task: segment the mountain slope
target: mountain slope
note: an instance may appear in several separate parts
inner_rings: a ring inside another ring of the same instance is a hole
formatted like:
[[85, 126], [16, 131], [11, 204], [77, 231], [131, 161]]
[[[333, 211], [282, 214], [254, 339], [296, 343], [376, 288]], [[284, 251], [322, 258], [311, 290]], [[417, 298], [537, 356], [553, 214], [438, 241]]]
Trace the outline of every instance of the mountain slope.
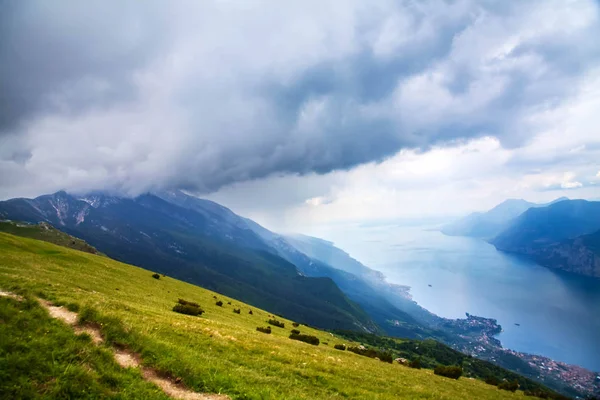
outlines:
[[250, 229], [229, 230], [224, 234], [218, 230], [220, 219], [172, 204], [152, 195], [144, 195], [131, 199], [95, 194], [78, 199], [64, 192], [32, 199], [15, 199], [0, 203], [0, 216], [35, 223], [42, 221], [48, 222], [70, 234], [81, 238], [113, 258], [155, 270], [238, 298], [247, 302], [316, 326], [331, 328], [377, 330], [377, 326], [360, 307], [348, 299], [330, 278], [310, 278], [299, 275], [294, 265], [272, 253], [260, 238]]
[[[195, 286], [169, 278], [153, 279], [150, 271], [117, 262], [107, 258], [63, 248], [47, 243], [0, 233], [0, 290], [18, 290], [21, 294], [38, 293], [56, 303], [79, 309], [85, 320], [99, 324], [108, 344], [124, 346], [140, 354], [143, 364], [167, 376], [179, 377], [186, 386], [198, 392], [223, 393], [235, 399], [326, 399], [334, 397], [358, 399], [457, 399], [461, 398], [496, 399], [522, 398], [522, 394], [503, 391], [477, 380], [462, 378], [454, 380], [434, 375], [431, 370], [417, 370], [334, 349], [333, 344], [342, 342], [356, 347], [359, 343], [304, 326], [298, 327], [302, 332], [320, 338], [320, 344], [316, 346], [288, 339], [292, 320], [282, 319], [286, 328], [273, 327], [273, 333], [268, 335], [256, 331], [256, 326], [265, 326], [269, 313], [253, 307], [253, 314], [248, 313], [248, 305]], [[110, 387], [109, 395], [127, 397], [124, 377], [140, 379], [136, 370], [121, 371], [95, 370], [103, 365], [95, 362], [85, 364], [77, 357], [70, 357], [71, 369], [91, 374], [109, 373], [101, 382]], [[206, 312], [199, 318], [175, 313], [171, 310], [178, 298], [198, 302]], [[6, 378], [7, 382], [31, 380], [31, 370], [21, 369]], [[7, 318], [2, 326], [11, 338], [22, 331]], [[53, 337], [45, 337], [43, 352], [57, 347]], [[10, 299], [0, 299], [11, 303], [10, 307], [19, 307], [18, 302]], [[13, 362], [17, 361], [14, 348], [9, 348]], [[224, 302], [222, 307], [217, 306], [215, 296]], [[30, 310], [22, 309], [20, 315], [29, 315]], [[232, 311], [236, 308], [243, 310], [239, 315]]]
[[528, 202], [522, 199], [509, 199], [503, 202], [486, 212], [482, 213], [473, 213], [453, 223], [447, 225], [442, 228], [442, 233], [452, 236], [464, 236], [475, 237], [485, 239], [490, 239], [496, 236], [509, 226], [512, 220], [531, 208], [538, 207], [543, 207], [569, 199], [562, 197], [549, 203], [543, 204], [539, 204]]
[[504, 231], [491, 241], [497, 248], [507, 251], [521, 252], [531, 248], [541, 247], [567, 239], [572, 239], [578, 236], [589, 234], [600, 229], [600, 202], [591, 202], [584, 200], [570, 200], [556, 203], [546, 207], [529, 209], [519, 217]]
[[[345, 292], [351, 296], [352, 289], [361, 291], [359, 295], [366, 296], [370, 299], [377, 299], [395, 309], [396, 318], [392, 318], [388, 312], [385, 320], [389, 322], [379, 324], [388, 329], [388, 334], [394, 334], [393, 330], [398, 329], [396, 324], [390, 325], [389, 321], [396, 321], [401, 322], [400, 326], [409, 326], [415, 322], [427, 326], [437, 326], [441, 321], [438, 317], [420, 306], [410, 298], [408, 287], [387, 282], [385, 277], [381, 272], [373, 270], [364, 265], [339, 248], [335, 247], [333, 243], [325, 240], [303, 235], [287, 235], [284, 239], [291, 246], [304, 254], [310, 256], [313, 263], [310, 267], [314, 270], [321, 264], [326, 264], [339, 271], [344, 271], [345, 275], [352, 276], [354, 281], [358, 281], [362, 284], [360, 288], [352, 288], [346, 289], [349, 285], [332, 277]], [[370, 305], [361, 303], [365, 309], [372, 309]], [[410, 318], [397, 317], [402, 314], [407, 314]], [[325, 273], [325, 271], [316, 272], [312, 273]], [[380, 312], [378, 318], [382, 318]], [[354, 300], [360, 303], [359, 299]], [[298, 262], [296, 266], [302, 264]], [[368, 290], [363, 288], [368, 286]]]
[[552, 244], [533, 250], [530, 255], [539, 263], [548, 267], [588, 276], [600, 278], [600, 231], [587, 235], [583, 235], [573, 239], [564, 240], [558, 243]]
[[87, 252], [93, 254], [100, 254], [95, 248], [84, 241], [78, 238], [69, 235], [55, 228], [51, 225], [45, 222], [37, 224], [19, 223], [11, 221], [0, 221], [0, 232], [3, 232], [34, 239], [40, 240], [81, 251]]
[[527, 256], [545, 266], [590, 276], [600, 277], [599, 245], [600, 233], [600, 202], [593, 202], [582, 200], [570, 200], [556, 203], [544, 208], [531, 208], [515, 220], [512, 225], [495, 238], [491, 242], [497, 249]]
[[407, 298], [404, 288], [387, 283], [381, 273], [365, 266], [325, 240], [302, 235], [286, 236], [275, 233], [249, 219], [238, 216], [229, 209], [211, 201], [197, 198], [178, 191], [170, 191], [156, 194], [165, 200], [200, 213], [210, 219], [225, 221], [220, 228], [223, 232], [233, 232], [237, 229], [250, 230], [258, 236], [271, 252], [295, 265], [302, 274], [309, 277], [322, 277], [331, 278], [349, 298], [360, 305], [387, 334], [405, 337], [423, 338], [428, 337], [445, 337], [444, 333], [430, 330], [425, 321], [417, 320], [413, 313], [418, 316], [425, 315], [431, 319], [432, 314], [423, 309]]

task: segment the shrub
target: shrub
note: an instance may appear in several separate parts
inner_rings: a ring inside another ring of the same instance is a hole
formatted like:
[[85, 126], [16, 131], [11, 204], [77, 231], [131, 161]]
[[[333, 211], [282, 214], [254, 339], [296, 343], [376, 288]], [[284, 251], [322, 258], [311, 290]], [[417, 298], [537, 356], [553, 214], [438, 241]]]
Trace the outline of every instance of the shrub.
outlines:
[[252, 315], [253, 315], [253, 311], [251, 310], [249, 310], [249, 314]]
[[420, 358], [415, 358], [417, 359], [411, 360], [408, 364], [408, 366], [411, 368], [417, 369], [421, 369], [421, 363]]
[[462, 375], [463, 371], [461, 367], [457, 366], [448, 366], [438, 365], [440, 366], [436, 366], [434, 370], [434, 374], [446, 377], [457, 380]]
[[160, 279], [160, 275], [157, 273], [155, 273], [151, 276], [155, 279]]
[[182, 305], [188, 305], [196, 307], [200, 307], [198, 303], [192, 302], [182, 299], [178, 299], [178, 303]]
[[293, 333], [291, 334], [290, 334], [289, 338], [293, 340], [296, 340], [308, 343], [312, 345], [318, 346], [320, 342], [318, 338], [316, 336], [303, 334], [297, 334]]
[[195, 316], [201, 315], [204, 311], [201, 309], [199, 307], [187, 304], [177, 304], [173, 307], [173, 311], [183, 314]]
[[299, 327], [300, 324], [296, 322], [294, 322], [291, 324], [295, 327]]
[[221, 301], [217, 301], [215, 304], [220, 307], [224, 306], [223, 305], [223, 302]]
[[334, 347], [335, 349], [345, 351], [346, 349], [346, 345], [344, 344], [335, 344]]
[[505, 381], [499, 384], [498, 387], [500, 389], [509, 391], [514, 392], [519, 388], [519, 384], [517, 380], [516, 379], [512, 381]]
[[500, 382], [498, 378], [494, 376], [489, 376], [485, 378], [484, 382], [487, 384], [495, 386], [499, 386], [498, 385]]
[[282, 328], [286, 327], [285, 326], [285, 323], [279, 321], [274, 319], [269, 319], [268, 322], [271, 325], [276, 326]]
[[234, 309], [233, 312], [237, 314], [240, 314], [241, 312], [241, 310], [239, 309]]
[[536, 397], [544, 399], [546, 399], [550, 398], [550, 396], [547, 392], [537, 389], [539, 390], [528, 390], [524, 391], [524, 394], [527, 396]]
[[293, 329], [292, 328], [291, 333], [296, 334], [300, 334], [300, 331], [297, 329]]
[[390, 363], [390, 364], [393, 363], [393, 357], [391, 353], [379, 352], [377, 358], [379, 358], [380, 361]]
[[229, 305], [233, 304], [229, 301], [226, 303]]
[[347, 347], [347, 350], [366, 357], [375, 358], [379, 359], [381, 361], [391, 363], [393, 362], [393, 358], [390, 353], [382, 352], [375, 349], [368, 349], [363, 346], [357, 347], [349, 346], [351, 347]]
[[263, 333], [270, 334], [271, 332], [271, 327], [269, 326], [265, 327], [257, 327], [256, 330]]

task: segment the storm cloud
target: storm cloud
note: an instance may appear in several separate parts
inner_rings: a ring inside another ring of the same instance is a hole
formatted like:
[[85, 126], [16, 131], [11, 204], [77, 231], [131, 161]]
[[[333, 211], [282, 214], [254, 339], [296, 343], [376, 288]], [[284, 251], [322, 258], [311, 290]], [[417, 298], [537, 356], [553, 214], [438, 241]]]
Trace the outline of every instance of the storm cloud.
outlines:
[[60, 189], [79, 191], [104, 189], [130, 194], [165, 188], [181, 188], [204, 194], [228, 185], [283, 174], [322, 174], [392, 157], [404, 148], [418, 151], [492, 135], [506, 148], [521, 148], [536, 137], [530, 117], [564, 106], [586, 75], [598, 68], [600, 27], [598, 3], [591, 1], [482, 2], [478, 1], [331, 1], [289, 2], [261, 1], [245, 2], [221, 1], [186, 2], [130, 1], [0, 1], [0, 196], [32, 195]]

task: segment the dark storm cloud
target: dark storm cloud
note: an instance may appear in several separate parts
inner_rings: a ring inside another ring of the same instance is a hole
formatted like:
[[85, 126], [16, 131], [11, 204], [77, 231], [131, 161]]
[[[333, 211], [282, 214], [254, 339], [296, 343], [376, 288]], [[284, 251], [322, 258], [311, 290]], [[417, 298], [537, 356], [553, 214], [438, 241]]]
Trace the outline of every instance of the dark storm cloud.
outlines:
[[149, 62], [155, 55], [161, 39], [159, 32], [165, 26], [150, 1], [142, 7], [136, 6], [131, 2], [75, 1], [48, 2], [47, 1], [3, 1], [0, 5], [0, 120], [0, 132], [8, 132], [17, 128], [18, 123], [40, 113], [65, 112], [80, 113], [91, 107], [111, 106], [120, 101], [132, 100], [136, 91], [132, 76], [135, 70]]
[[[12, 178], [0, 180], [6, 194], [21, 190], [64, 188], [84, 190], [110, 188], [132, 193], [170, 186], [208, 192], [234, 182], [258, 179], [273, 174], [324, 173], [386, 158], [405, 148], [426, 149], [430, 146], [493, 134], [506, 145], [519, 146], [532, 134], [524, 131], [522, 121], [533, 109], [569, 98], [575, 83], [597, 64], [598, 4], [582, 1], [567, 9], [563, 3], [532, 2], [527, 5], [463, 1], [404, 2], [390, 0], [367, 6], [363, 1], [331, 1], [321, 2], [177, 2], [173, 3], [124, 1], [2, 2], [0, 29], [0, 170]], [[561, 21], [560, 27], [552, 27], [553, 18]]]

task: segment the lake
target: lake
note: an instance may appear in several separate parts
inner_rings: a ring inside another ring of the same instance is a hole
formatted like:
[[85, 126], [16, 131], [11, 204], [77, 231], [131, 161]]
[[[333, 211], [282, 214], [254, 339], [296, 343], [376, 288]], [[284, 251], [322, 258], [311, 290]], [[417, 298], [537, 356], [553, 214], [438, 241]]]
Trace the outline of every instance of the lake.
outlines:
[[497, 251], [492, 245], [477, 239], [446, 236], [430, 227], [400, 226], [346, 227], [314, 232], [336, 244], [369, 267], [382, 271], [391, 282], [410, 286], [413, 299], [427, 309], [441, 316], [451, 318], [464, 318], [466, 312], [480, 316], [497, 319], [504, 329], [498, 337], [505, 348], [540, 355], [600, 372], [600, 280], [554, 271], [529, 261]]

